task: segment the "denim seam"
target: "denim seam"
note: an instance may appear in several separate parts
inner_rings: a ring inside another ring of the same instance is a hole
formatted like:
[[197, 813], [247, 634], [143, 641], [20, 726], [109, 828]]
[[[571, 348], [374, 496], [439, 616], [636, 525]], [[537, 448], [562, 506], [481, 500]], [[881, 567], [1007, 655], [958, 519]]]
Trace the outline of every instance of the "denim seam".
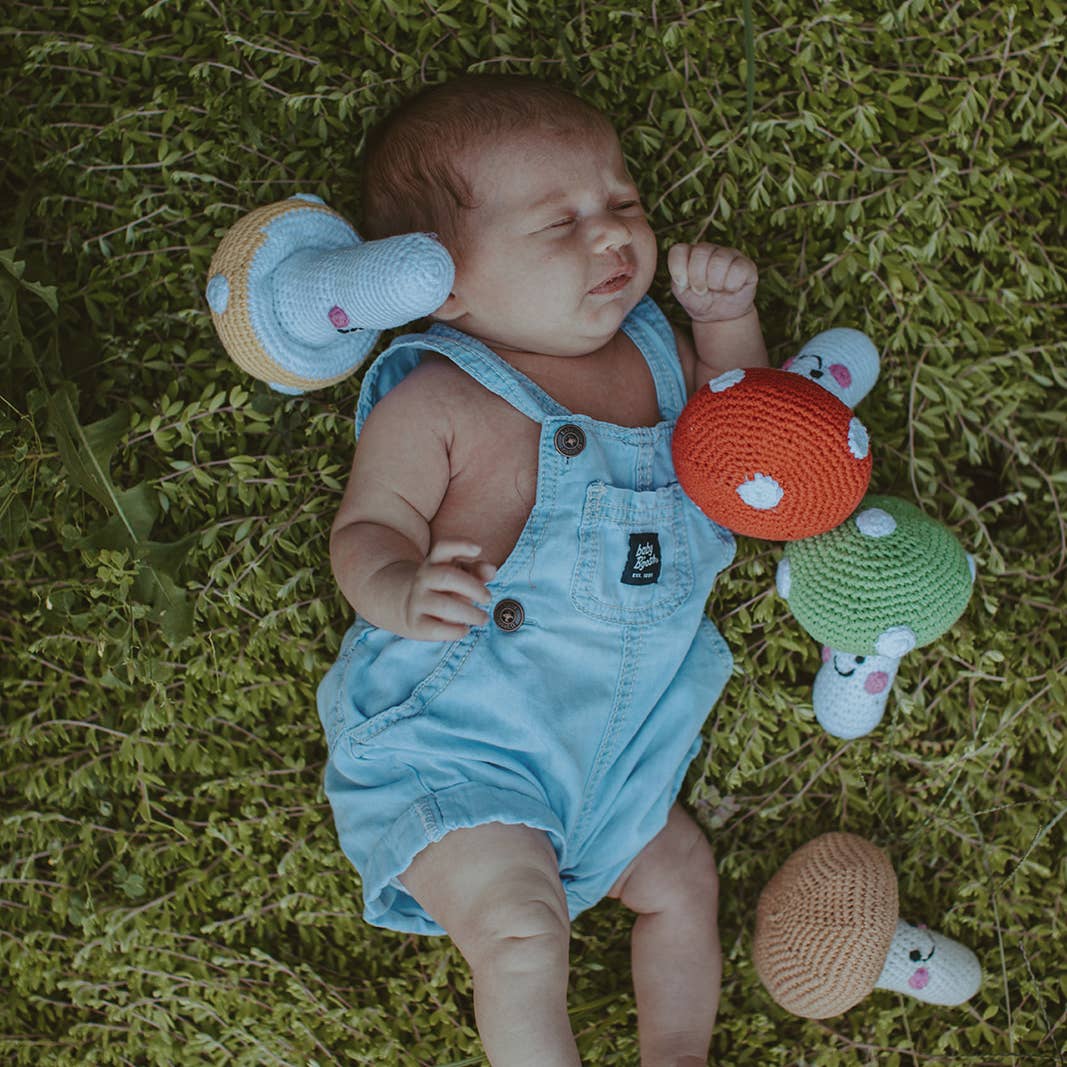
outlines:
[[[453, 643], [447, 652], [443, 653], [437, 664], [404, 701], [346, 729], [338, 738], [347, 744], [349, 754], [356, 759], [360, 758], [357, 748], [365, 745], [399, 722], [421, 714], [441, 695], [458, 674], [484, 634], [484, 630], [474, 630], [461, 640]], [[426, 690], [436, 685], [427, 695]]]
[[592, 767], [583, 787], [583, 801], [580, 815], [573, 832], [575, 850], [580, 851], [582, 838], [592, 813], [592, 801], [608, 765], [614, 757], [614, 746], [625, 715], [630, 708], [636, 667], [640, 657], [642, 635], [640, 629], [628, 628], [623, 633], [621, 656], [622, 664], [608, 719], [601, 734]]

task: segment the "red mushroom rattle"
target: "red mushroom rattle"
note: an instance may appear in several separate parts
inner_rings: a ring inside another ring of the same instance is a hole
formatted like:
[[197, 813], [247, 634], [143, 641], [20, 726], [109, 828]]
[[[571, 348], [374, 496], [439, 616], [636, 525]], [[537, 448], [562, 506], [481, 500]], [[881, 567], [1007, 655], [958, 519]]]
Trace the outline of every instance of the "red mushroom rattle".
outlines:
[[[711, 380], [692, 396], [679, 418], [672, 441], [675, 470], [681, 487], [709, 518], [737, 534], [787, 542], [825, 532], [845, 520], [858, 506], [868, 487], [872, 466], [868, 432], [845, 400], [855, 403], [873, 382], [855, 382], [841, 372], [825, 381], [812, 379], [808, 372], [824, 359], [816, 349], [840, 349], [865, 368], [872, 362], [877, 377], [877, 352], [865, 335], [856, 330], [834, 329], [813, 338], [791, 362], [790, 369], [751, 368], [730, 370]], [[828, 363], [829, 368], [848, 365], [842, 360]]]

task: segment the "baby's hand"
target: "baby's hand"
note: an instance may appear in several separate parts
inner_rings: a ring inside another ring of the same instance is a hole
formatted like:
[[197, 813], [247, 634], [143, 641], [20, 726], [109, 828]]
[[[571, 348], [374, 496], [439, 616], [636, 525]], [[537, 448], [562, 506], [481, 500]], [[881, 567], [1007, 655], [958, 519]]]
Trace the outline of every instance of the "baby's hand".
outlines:
[[445, 540], [435, 544], [425, 559], [415, 571], [404, 607], [406, 630], [405, 636], [429, 641], [456, 640], [468, 633], [470, 625], [479, 625], [487, 620], [488, 615], [473, 605], [490, 602], [491, 596], [485, 584], [495, 575], [496, 567], [480, 558], [482, 550], [479, 546], [468, 542]]
[[706, 243], [673, 245], [668, 252], [668, 267], [672, 282], [672, 292], [694, 322], [705, 323], [725, 321], [739, 318], [752, 308], [759, 274], [754, 263], [739, 251]]

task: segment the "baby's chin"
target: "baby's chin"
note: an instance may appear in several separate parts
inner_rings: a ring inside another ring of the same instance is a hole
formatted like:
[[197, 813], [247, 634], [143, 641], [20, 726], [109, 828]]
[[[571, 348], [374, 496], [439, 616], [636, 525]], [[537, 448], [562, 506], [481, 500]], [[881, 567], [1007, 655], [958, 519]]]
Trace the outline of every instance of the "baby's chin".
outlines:
[[503, 357], [511, 352], [573, 358], [589, 355], [606, 345], [618, 332], [626, 317], [645, 295], [647, 288], [623, 291], [614, 299], [607, 300], [603, 297], [590, 297], [579, 302], [570, 315], [550, 324], [543, 320], [529, 322], [518, 328], [508, 329], [496, 324], [483, 332], [472, 331], [469, 323], [467, 331]]

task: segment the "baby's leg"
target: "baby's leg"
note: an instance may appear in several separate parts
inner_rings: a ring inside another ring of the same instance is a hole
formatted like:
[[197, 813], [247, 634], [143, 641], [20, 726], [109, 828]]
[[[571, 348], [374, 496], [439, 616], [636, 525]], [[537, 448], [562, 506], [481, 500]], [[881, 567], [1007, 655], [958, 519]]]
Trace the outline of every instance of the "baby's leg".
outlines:
[[666, 827], [640, 852], [609, 893], [638, 914], [632, 933], [632, 969], [637, 1006], [642, 1067], [706, 1067], [711, 1035], [719, 1000], [722, 964], [717, 925], [717, 877], [712, 850], [699, 826], [676, 804], [671, 810]]
[[445, 929], [472, 969], [477, 1027], [492, 1067], [578, 1067], [580, 1061], [567, 1014], [569, 919], [555, 854], [544, 832], [524, 826], [492, 823], [452, 831], [419, 853], [400, 880], [429, 915]]

